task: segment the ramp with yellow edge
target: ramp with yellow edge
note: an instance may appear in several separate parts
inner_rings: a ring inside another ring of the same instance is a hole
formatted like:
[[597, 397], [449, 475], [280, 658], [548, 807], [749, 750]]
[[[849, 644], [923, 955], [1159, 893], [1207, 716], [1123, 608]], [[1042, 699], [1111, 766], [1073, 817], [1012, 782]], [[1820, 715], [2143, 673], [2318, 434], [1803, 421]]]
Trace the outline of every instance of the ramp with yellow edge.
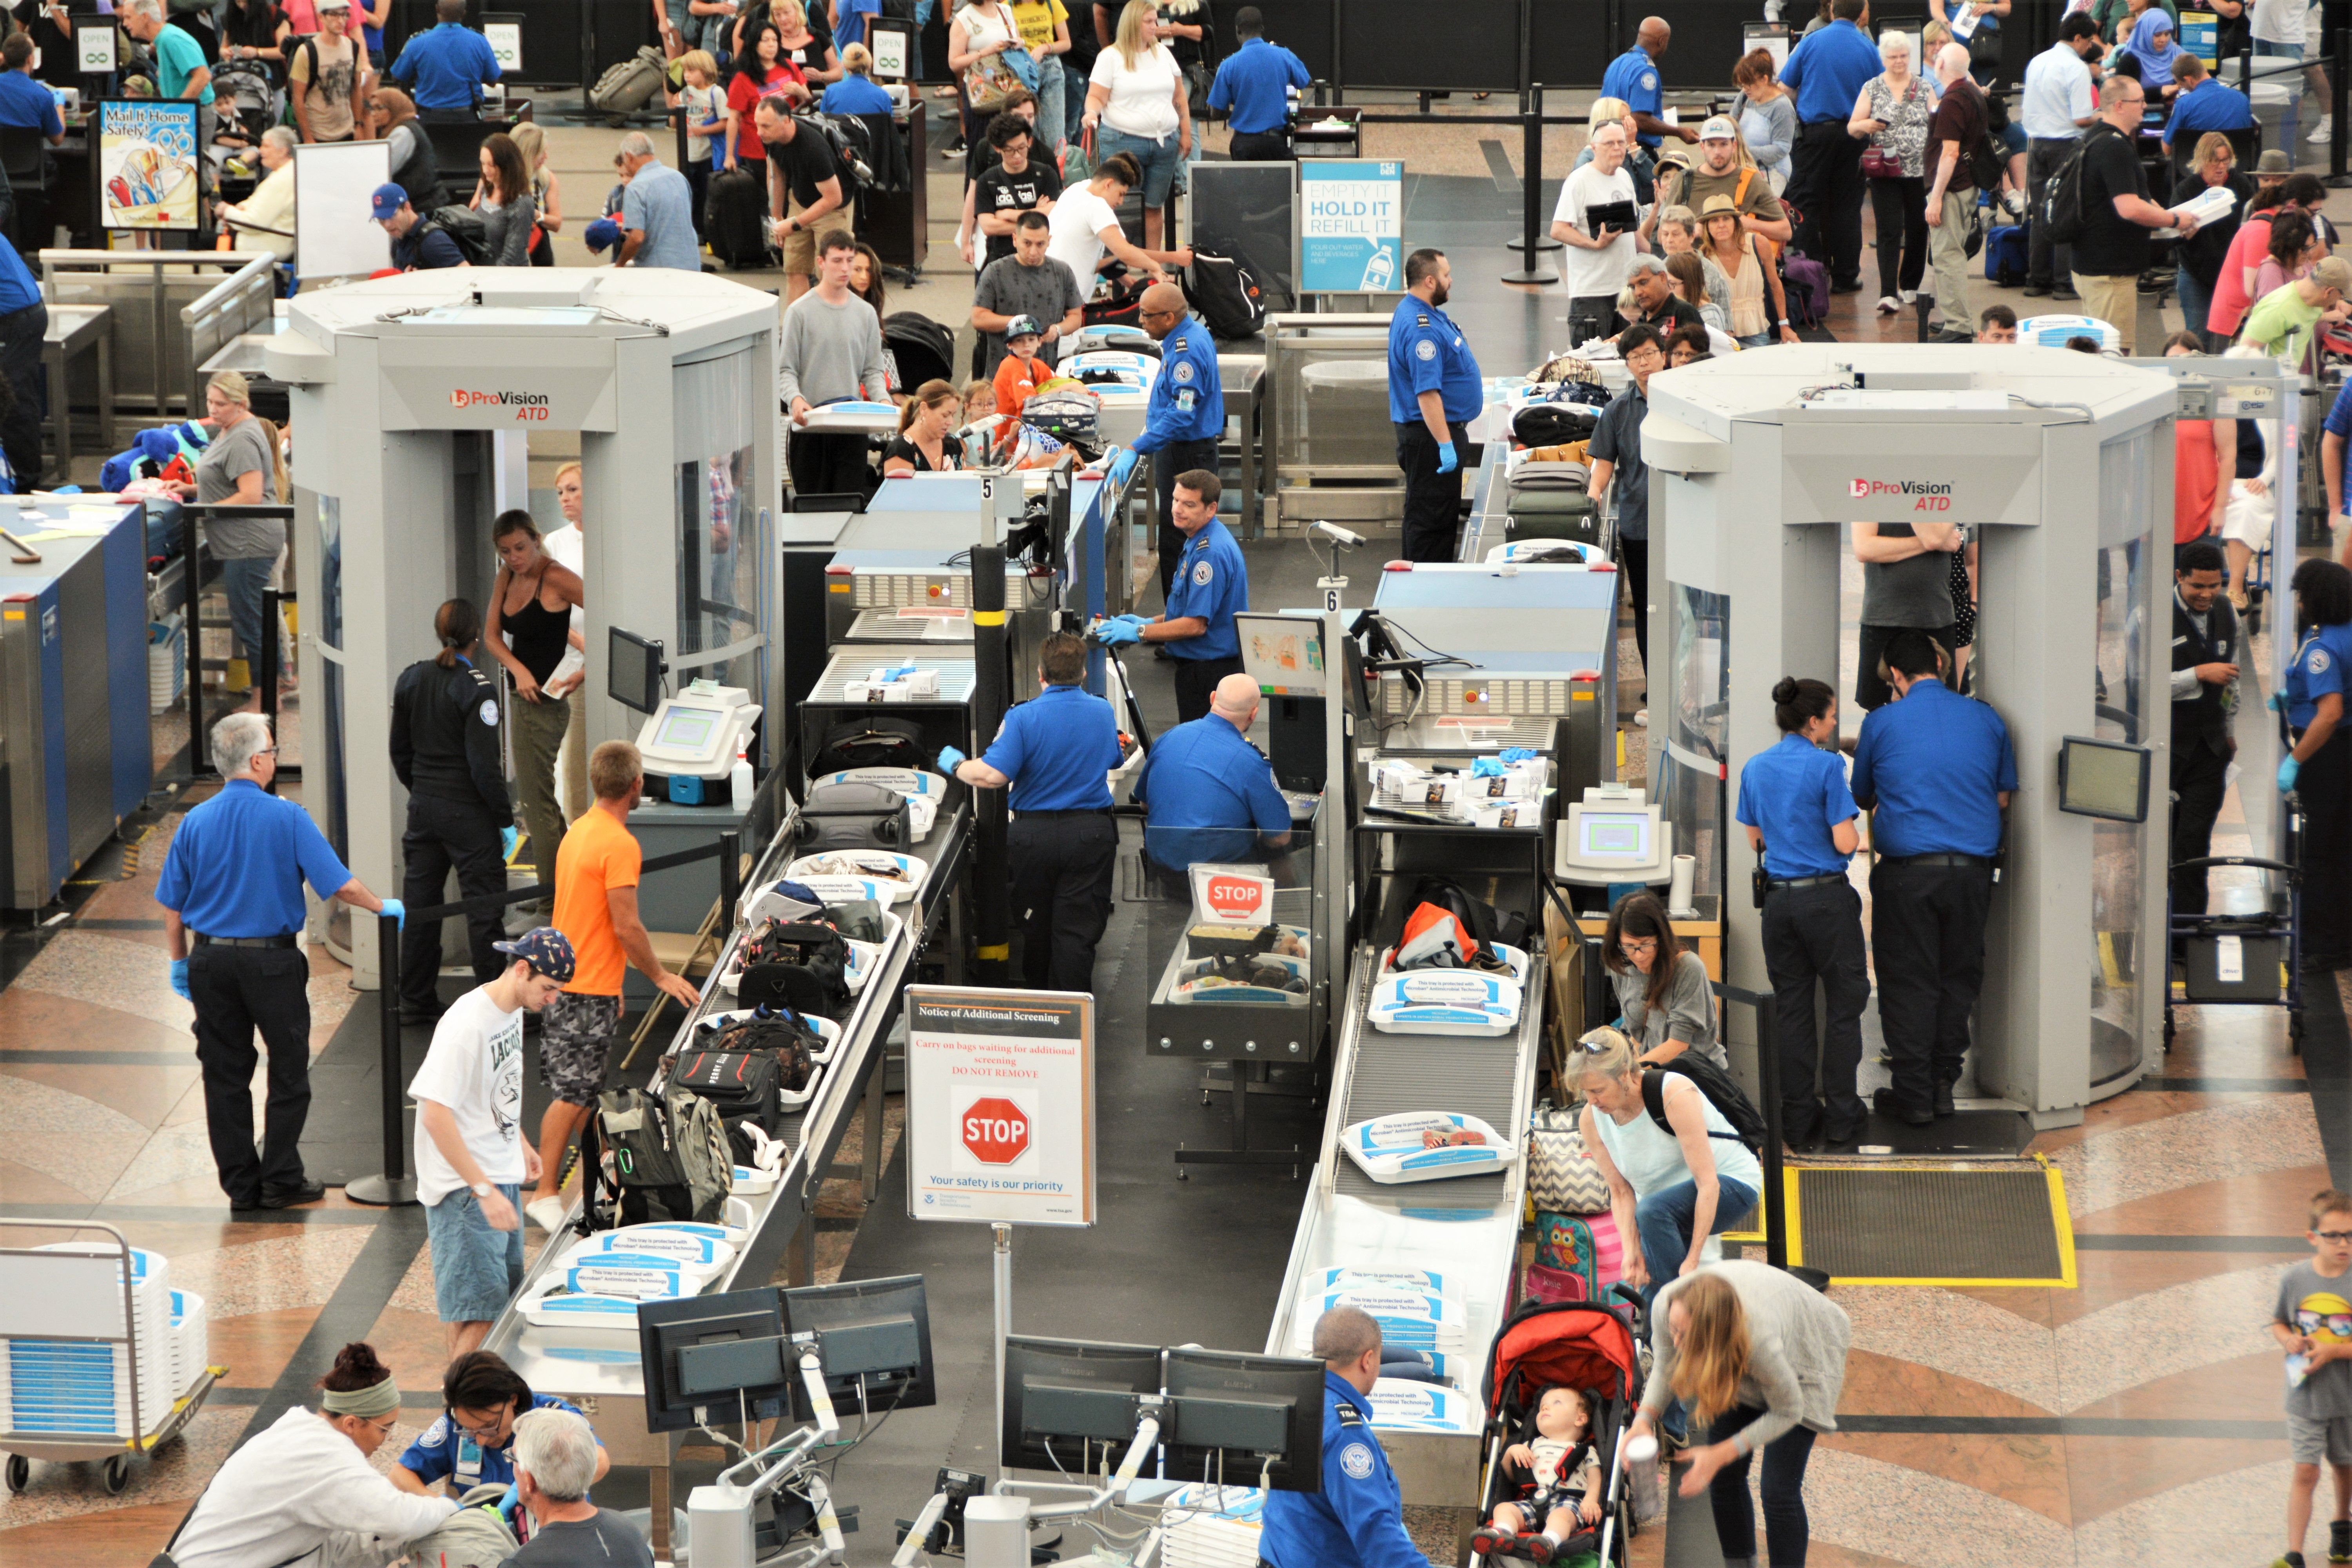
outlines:
[[2037, 1155], [2018, 1161], [1879, 1162], [1791, 1166], [1784, 1172], [1790, 1262], [1825, 1270], [1836, 1285], [1881, 1286], [2076, 1288], [2074, 1244], [2060, 1171]]

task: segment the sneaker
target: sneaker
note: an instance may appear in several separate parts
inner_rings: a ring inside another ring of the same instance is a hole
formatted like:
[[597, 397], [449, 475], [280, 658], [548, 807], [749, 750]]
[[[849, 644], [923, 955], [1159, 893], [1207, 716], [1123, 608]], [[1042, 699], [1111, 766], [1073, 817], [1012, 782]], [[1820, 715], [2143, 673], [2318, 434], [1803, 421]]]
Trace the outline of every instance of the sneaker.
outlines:
[[2315, 145], [2326, 144], [2331, 140], [2333, 132], [2332, 114], [2323, 115], [2317, 125], [2307, 139], [2308, 143]]
[[1912, 289], [1905, 289], [1900, 291], [1900, 300], [1903, 306], [1907, 307], [1913, 306], [1919, 296], [1918, 290]]
[[2064, 302], [2075, 302], [2083, 299], [2079, 292], [2069, 287], [2053, 289], [2051, 297], [2053, 300]]
[[1539, 1566], [1552, 1563], [1557, 1544], [1548, 1533], [1537, 1533], [1520, 1538], [1517, 1543], [1517, 1552]]
[[1901, 301], [1894, 295], [1882, 295], [1877, 301], [1875, 309], [1879, 314], [1894, 314], [1901, 309]]
[[533, 1199], [524, 1205], [524, 1215], [534, 1224], [551, 1236], [562, 1228], [569, 1206], [559, 1194]]
[[1635, 727], [1647, 730], [1649, 723], [1649, 717], [1647, 710], [1643, 708], [1636, 711], [1633, 720], [1633, 723]]
[[2026, 298], [2047, 298], [2052, 296], [2053, 290], [2050, 285], [2034, 283], [2030, 282], [2021, 291]]
[[2285, 1552], [2273, 1563], [2272, 1568], [2305, 1568], [2304, 1554], [2300, 1551]]
[[2332, 1563], [2352, 1563], [2352, 1521], [2335, 1521], [2330, 1522], [2330, 1540], [2328, 1561]]
[[1491, 1523], [1481, 1526], [1473, 1532], [1471, 1543], [1474, 1553], [1486, 1556], [1498, 1556], [1517, 1552], [1517, 1539], [1516, 1533]]

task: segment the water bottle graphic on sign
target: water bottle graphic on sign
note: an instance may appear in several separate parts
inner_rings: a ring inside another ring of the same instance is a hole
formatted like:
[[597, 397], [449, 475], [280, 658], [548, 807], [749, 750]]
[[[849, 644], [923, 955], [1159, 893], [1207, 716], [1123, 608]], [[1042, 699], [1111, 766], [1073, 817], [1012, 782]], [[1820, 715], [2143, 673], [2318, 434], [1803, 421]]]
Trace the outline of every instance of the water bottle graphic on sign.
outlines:
[[1360, 287], [1366, 290], [1383, 290], [1390, 288], [1393, 275], [1394, 266], [1389, 247], [1375, 240], [1370, 258], [1368, 262]]

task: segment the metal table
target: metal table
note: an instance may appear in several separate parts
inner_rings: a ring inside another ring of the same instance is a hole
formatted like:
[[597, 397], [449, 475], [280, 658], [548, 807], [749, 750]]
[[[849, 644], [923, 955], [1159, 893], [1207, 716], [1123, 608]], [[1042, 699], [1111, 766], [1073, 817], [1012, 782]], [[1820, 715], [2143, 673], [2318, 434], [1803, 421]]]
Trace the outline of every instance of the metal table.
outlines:
[[50, 424], [54, 433], [55, 475], [58, 483], [71, 483], [72, 447], [72, 417], [68, 389], [68, 370], [75, 357], [94, 348], [97, 357], [100, 444], [110, 453], [116, 440], [110, 306], [102, 305], [49, 305], [42, 354], [47, 371]]
[[1265, 397], [1265, 356], [1261, 354], [1222, 354], [1218, 356], [1220, 384], [1228, 402], [1228, 415], [1239, 422], [1239, 460], [1242, 492], [1240, 513], [1244, 537], [1258, 538], [1262, 531], [1262, 419]]

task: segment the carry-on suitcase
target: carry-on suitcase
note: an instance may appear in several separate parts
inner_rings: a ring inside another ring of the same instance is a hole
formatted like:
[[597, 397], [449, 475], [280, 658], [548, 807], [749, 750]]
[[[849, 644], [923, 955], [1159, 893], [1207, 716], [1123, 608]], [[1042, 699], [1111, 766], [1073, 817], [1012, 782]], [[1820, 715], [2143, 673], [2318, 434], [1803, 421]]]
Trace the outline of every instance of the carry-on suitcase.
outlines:
[[607, 68], [592, 87], [589, 95], [590, 107], [598, 112], [620, 117], [646, 108], [662, 89], [666, 63], [660, 51], [650, 46], [641, 47], [634, 56]]
[[763, 175], [742, 167], [714, 174], [709, 185], [706, 212], [706, 235], [714, 256], [726, 267], [741, 269], [763, 268], [769, 260], [767, 189]]
[[1604, 545], [1598, 507], [1588, 490], [1589, 471], [1580, 464], [1527, 462], [1512, 475], [1505, 503], [1509, 521], [1506, 542], [1560, 540], [1600, 547]]
[[2004, 287], [2022, 286], [2029, 279], [2028, 226], [2021, 225], [1991, 225], [1987, 230], [1983, 247], [1984, 275], [1988, 279]]

